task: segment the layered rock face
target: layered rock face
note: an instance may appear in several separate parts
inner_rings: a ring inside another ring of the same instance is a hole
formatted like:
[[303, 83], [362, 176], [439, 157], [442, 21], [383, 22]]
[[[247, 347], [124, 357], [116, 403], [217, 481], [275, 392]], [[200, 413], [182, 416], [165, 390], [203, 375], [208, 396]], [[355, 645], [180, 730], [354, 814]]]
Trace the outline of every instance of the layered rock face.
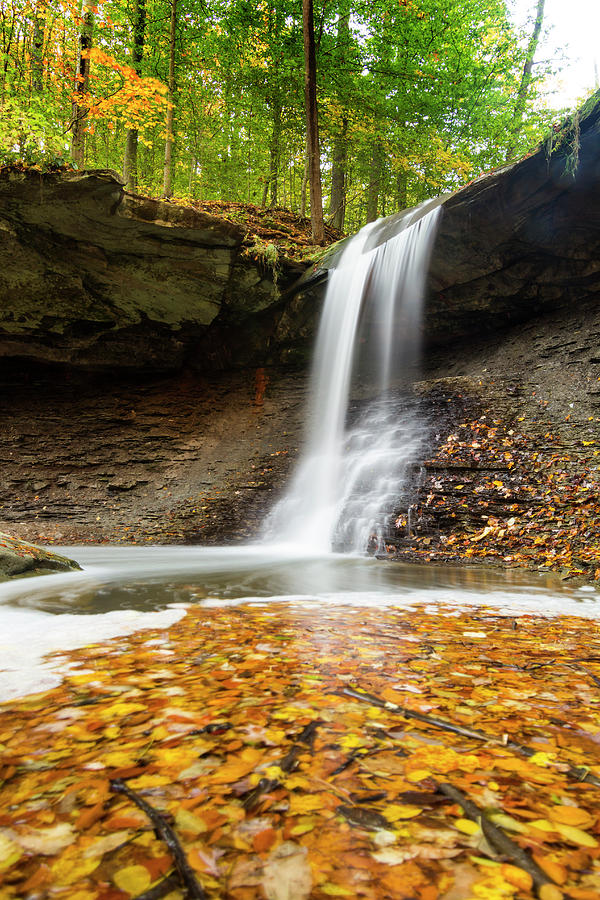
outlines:
[[[443, 209], [432, 253], [423, 326], [425, 340], [430, 347], [448, 344], [470, 335], [488, 333], [570, 305], [596, 302], [600, 292], [600, 92], [591, 102], [538, 151], [523, 160], [483, 176], [456, 193], [440, 197], [420, 211], [403, 212], [379, 221], [369, 239], [367, 248], [382, 244], [403, 229], [409, 217], [413, 220], [436, 204]], [[315, 300], [323, 291], [328, 269], [337, 265], [342, 247], [335, 249], [305, 277], [305, 286], [286, 311], [286, 329], [315, 304]]]
[[[110, 171], [44, 173], [6, 169], [0, 175], [0, 356], [27, 358], [82, 367], [166, 370], [178, 369], [191, 357], [199, 368], [212, 369], [243, 362], [253, 349], [253, 337], [245, 327], [245, 340], [237, 342], [238, 360], [221, 336], [224, 327], [232, 333], [245, 320], [279, 300], [280, 290], [302, 270], [287, 267], [276, 285], [272, 274], [244, 250], [245, 229], [191, 208], [125, 193], [119, 175]], [[206, 340], [211, 327], [217, 337]]]

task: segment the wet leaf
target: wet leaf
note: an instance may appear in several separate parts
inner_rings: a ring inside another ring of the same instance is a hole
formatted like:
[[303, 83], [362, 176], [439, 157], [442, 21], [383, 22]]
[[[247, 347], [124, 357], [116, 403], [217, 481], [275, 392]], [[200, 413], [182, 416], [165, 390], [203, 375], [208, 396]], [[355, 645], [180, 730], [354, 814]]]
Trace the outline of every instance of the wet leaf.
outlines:
[[119, 870], [113, 875], [113, 880], [117, 887], [131, 896], [139, 894], [148, 889], [151, 883], [151, 877], [147, 868], [142, 865], [132, 865]]
[[271, 853], [266, 863], [262, 884], [267, 900], [307, 900], [310, 894], [312, 886], [312, 879], [311, 870], [308, 862], [306, 849], [290, 841], [286, 841]]

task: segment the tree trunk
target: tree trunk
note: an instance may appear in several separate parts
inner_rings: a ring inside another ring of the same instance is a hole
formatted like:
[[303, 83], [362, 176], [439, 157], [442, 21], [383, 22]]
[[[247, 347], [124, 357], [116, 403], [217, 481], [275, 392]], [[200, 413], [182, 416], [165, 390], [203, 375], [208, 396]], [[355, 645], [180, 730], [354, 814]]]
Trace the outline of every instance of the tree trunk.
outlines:
[[92, 45], [94, 18], [94, 0], [83, 0], [82, 13], [82, 23], [79, 41], [79, 50], [76, 71], [74, 94], [75, 98], [72, 105], [72, 155], [74, 162], [83, 169], [85, 159], [86, 126], [88, 110], [83, 99], [88, 90], [90, 64], [89, 55]]
[[[142, 63], [144, 51], [146, 18], [146, 0], [135, 0], [133, 8], [133, 33], [132, 66], [138, 75], [142, 75]], [[138, 137], [138, 130], [130, 127], [127, 132], [123, 166], [123, 177], [125, 181], [125, 187], [131, 191], [136, 191], [138, 182], [137, 167]]]
[[535, 56], [543, 23], [545, 0], [537, 0], [536, 16], [532, 33], [528, 44], [523, 71], [514, 109], [509, 140], [506, 152], [506, 161], [511, 160], [515, 152], [519, 135], [522, 128], [524, 111], [529, 87], [532, 80], [532, 70]]
[[31, 70], [31, 81], [33, 93], [38, 95], [42, 93], [43, 85], [43, 75], [44, 69], [43, 58], [44, 36], [45, 25], [47, 9], [45, 0], [38, 0], [35, 9], [34, 27], [32, 43]]
[[304, 218], [306, 215], [306, 196], [309, 174], [309, 152], [307, 147], [305, 153], [303, 175], [301, 185], [300, 210], [300, 216]]
[[317, 101], [316, 56], [314, 32], [313, 0], [303, 0], [303, 30], [305, 73], [305, 101], [306, 107], [307, 141], [309, 160], [309, 173], [312, 238], [315, 243], [320, 244], [324, 243], [324, 231], [319, 142]]
[[280, 147], [282, 116], [282, 107], [280, 98], [276, 98], [273, 102], [273, 121], [270, 145], [270, 172], [269, 176], [270, 192], [270, 208], [277, 206], [278, 200], [278, 190], [279, 168]]
[[367, 199], [367, 222], [373, 221], [377, 218], [378, 212], [381, 187], [383, 164], [383, 152], [380, 144], [376, 142], [372, 151]]
[[406, 172], [399, 172], [396, 181], [396, 202], [397, 212], [406, 209], [408, 205], [408, 178]]
[[346, 186], [346, 173], [348, 149], [347, 133], [348, 129], [348, 119], [344, 118], [342, 122], [342, 129], [335, 139], [333, 151], [331, 179], [331, 190], [329, 212], [332, 226], [343, 231], [345, 214]]
[[[346, 174], [348, 151], [348, 118], [344, 112], [341, 129], [335, 136], [332, 158], [331, 185], [329, 212], [332, 225], [340, 230], [344, 227], [346, 191]], [[336, 65], [342, 68], [348, 51], [349, 39], [350, 35], [349, 30], [350, 15], [348, 9], [340, 13], [338, 20], [336, 40]], [[346, 108], [344, 98], [340, 96], [339, 101], [342, 109]]]
[[163, 197], [167, 199], [172, 196], [172, 161], [174, 137], [173, 132], [175, 79], [175, 52], [177, 17], [177, 0], [171, 0], [170, 45], [168, 87], [168, 103], [166, 121], [166, 136], [164, 170]]

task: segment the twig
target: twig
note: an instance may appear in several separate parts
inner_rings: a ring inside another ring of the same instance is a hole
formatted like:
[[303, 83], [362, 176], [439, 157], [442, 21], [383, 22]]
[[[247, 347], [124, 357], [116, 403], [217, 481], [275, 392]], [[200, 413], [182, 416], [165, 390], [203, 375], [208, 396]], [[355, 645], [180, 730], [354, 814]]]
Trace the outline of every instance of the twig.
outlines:
[[[462, 736], [474, 739], [494, 742], [502, 744], [501, 740], [477, 730], [467, 728], [433, 717], [418, 712], [381, 699], [370, 693], [361, 691], [356, 691], [350, 688], [344, 687], [340, 693], [352, 697], [395, 713], [407, 718], [412, 718], [437, 728], [453, 732]], [[531, 750], [530, 756], [536, 751]]]
[[600, 686], [600, 678], [580, 663], [576, 661], [570, 663], [564, 663], [567, 667], [584, 673], [598, 686]]
[[157, 833], [166, 844], [173, 857], [180, 881], [186, 890], [189, 900], [206, 900], [206, 896], [201, 886], [198, 882], [188, 862], [183, 849], [175, 833], [162, 814], [148, 803], [120, 779], [115, 779], [110, 781], [110, 788], [113, 792], [124, 794], [148, 816]]
[[173, 873], [167, 876], [157, 884], [141, 894], [137, 895], [133, 900], [160, 900], [179, 887], [180, 883], [179, 876]]
[[[346, 695], [410, 719], [414, 719], [439, 729], [448, 731], [465, 737], [498, 745], [514, 751], [528, 758], [534, 756], [537, 750], [509, 739], [505, 741], [497, 737], [475, 729], [471, 729], [456, 725], [445, 720], [429, 716], [384, 700], [368, 692], [356, 691], [350, 688], [344, 687], [339, 693]], [[566, 766], [565, 774], [574, 781], [589, 783], [600, 787], [600, 779], [588, 771], [586, 767], [575, 767], [568, 764], [560, 764]]]
[[[295, 767], [297, 759], [300, 753], [304, 748], [302, 745], [307, 746], [312, 749], [317, 727], [321, 724], [321, 720], [314, 720], [307, 725], [298, 736], [295, 742], [279, 765], [279, 768], [286, 773], [290, 773]], [[251, 809], [258, 801], [261, 795], [277, 788], [280, 782], [276, 779], [269, 779], [263, 778], [258, 783], [246, 796], [243, 801], [243, 805], [245, 809]]]
[[461, 806], [466, 817], [479, 824], [490, 845], [499, 853], [509, 858], [520, 868], [526, 871], [532, 878], [535, 885], [538, 889], [545, 884], [554, 883], [529, 855], [499, 828], [486, 817], [484, 812], [459, 789], [448, 783], [437, 783], [438, 790], [450, 799]]

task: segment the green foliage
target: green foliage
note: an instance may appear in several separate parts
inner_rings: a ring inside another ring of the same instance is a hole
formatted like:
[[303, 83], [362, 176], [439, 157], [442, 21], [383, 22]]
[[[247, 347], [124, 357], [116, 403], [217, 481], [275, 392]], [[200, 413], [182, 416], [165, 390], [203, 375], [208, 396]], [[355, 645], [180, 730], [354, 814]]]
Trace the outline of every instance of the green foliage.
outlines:
[[[503, 162], [525, 53], [501, 0], [316, 0], [315, 7], [323, 180], [326, 204], [331, 185], [335, 152], [343, 167], [346, 230], [354, 230], [365, 222], [368, 208], [382, 216], [452, 188]], [[294, 0], [178, 0], [175, 66], [173, 195], [301, 208], [305, 159], [304, 93], [301, 6]], [[134, 15], [126, 0], [103, 0], [95, 17], [87, 118], [86, 166], [121, 169], [128, 128], [138, 129], [138, 191], [157, 195], [163, 183], [166, 102], [161, 89], [168, 75], [170, 0], [147, 0], [143, 57], [139, 65], [141, 81], [132, 68]], [[80, 24], [75, 0], [16, 0], [0, 7], [0, 27], [5, 65], [0, 74], [0, 159], [47, 163], [69, 159], [73, 90]], [[524, 152], [542, 137], [552, 118], [547, 111], [537, 109], [536, 96], [545, 68], [538, 65], [518, 138], [518, 152]]]
[[40, 164], [45, 167], [61, 166], [68, 162], [68, 143], [61, 131], [59, 122], [49, 114], [39, 97], [24, 103], [16, 96], [5, 99], [0, 120], [0, 147], [2, 151], [1, 159], [3, 163], [23, 162], [27, 164]]

